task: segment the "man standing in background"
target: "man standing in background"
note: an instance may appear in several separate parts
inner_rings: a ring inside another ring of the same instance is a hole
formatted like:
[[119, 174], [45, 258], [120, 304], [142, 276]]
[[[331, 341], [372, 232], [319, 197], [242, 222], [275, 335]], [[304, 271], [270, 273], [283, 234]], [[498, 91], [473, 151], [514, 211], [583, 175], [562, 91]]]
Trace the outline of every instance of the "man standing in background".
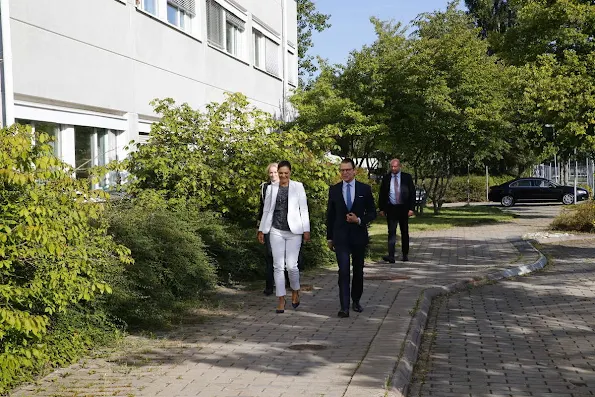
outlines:
[[400, 159], [393, 159], [390, 163], [390, 172], [384, 176], [380, 188], [378, 204], [381, 216], [386, 216], [388, 228], [388, 255], [382, 259], [390, 263], [395, 263], [396, 228], [398, 223], [401, 232], [402, 258], [403, 261], [408, 261], [409, 241], [408, 220], [414, 213], [416, 192], [412, 176], [401, 171]]

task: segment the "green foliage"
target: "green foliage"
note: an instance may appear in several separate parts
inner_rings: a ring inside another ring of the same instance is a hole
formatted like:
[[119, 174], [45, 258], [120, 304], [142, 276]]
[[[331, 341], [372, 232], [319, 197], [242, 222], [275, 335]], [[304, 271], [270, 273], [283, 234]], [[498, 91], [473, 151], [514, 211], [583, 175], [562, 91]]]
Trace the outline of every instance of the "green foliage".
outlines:
[[204, 244], [184, 215], [165, 208], [151, 207], [137, 201], [132, 205], [126, 202], [113, 206], [109, 214], [110, 232], [116, 241], [130, 248], [135, 264], [127, 266], [122, 276], [114, 279], [113, 295], [108, 298], [108, 308], [112, 314], [134, 327], [140, 326], [151, 327], [166, 325], [170, 314], [176, 311], [178, 304], [195, 299], [212, 290], [216, 282], [216, 274], [214, 264], [207, 254]]
[[112, 290], [102, 277], [106, 268], [132, 262], [128, 249], [115, 243], [106, 233], [103, 205], [96, 202], [104, 198], [101, 193], [90, 191], [86, 182], [72, 179], [73, 170], [53, 156], [48, 135], [41, 133], [34, 136], [26, 127], [14, 126], [0, 131], [0, 295], [2, 299], [0, 306], [0, 392], [13, 382], [49, 359], [45, 338], [51, 327], [53, 318], [60, 313], [67, 313], [71, 306], [84, 302], [92, 302], [97, 296]]
[[440, 207], [446, 188], [456, 169], [477, 166], [498, 158], [510, 147], [501, 131], [505, 125], [506, 75], [504, 66], [488, 55], [488, 44], [480, 39], [470, 17], [451, 4], [446, 11], [422, 15], [415, 21], [416, 33], [408, 38], [401, 26], [373, 19], [378, 38], [371, 46], [353, 52], [345, 66], [337, 67], [324, 66], [321, 75], [307, 92], [298, 93], [293, 100], [299, 114], [295, 124], [308, 133], [334, 137], [334, 145], [327, 148], [339, 155], [359, 158], [372, 157], [385, 161], [397, 156], [412, 167], [417, 177], [433, 179], [427, 187], [429, 197]]
[[465, 4], [478, 25], [481, 29], [482, 35], [485, 38], [494, 33], [499, 34], [505, 33], [507, 29], [514, 25], [515, 19], [515, 11], [513, 5], [514, 1], [504, 0], [465, 0]]
[[298, 56], [299, 58], [298, 65], [300, 80], [300, 86], [304, 87], [307, 80], [317, 69], [313, 61], [313, 57], [308, 54], [308, 50], [314, 46], [312, 35], [313, 31], [321, 32], [331, 26], [328, 22], [330, 15], [323, 14], [317, 11], [315, 3], [311, 0], [296, 0], [297, 10]]
[[114, 324], [113, 319], [107, 315], [103, 309], [98, 304], [88, 305], [74, 305], [65, 313], [58, 313], [52, 317], [46, 341], [48, 359], [47, 363], [39, 363], [39, 369], [44, 370], [49, 367], [54, 368], [68, 365], [81, 357], [93, 348], [108, 345], [123, 336], [122, 329]]
[[314, 264], [327, 259], [324, 229], [316, 225], [323, 222], [329, 184], [336, 171], [328, 162], [325, 156], [331, 139], [324, 133], [305, 133], [297, 126], [293, 126], [287, 131], [279, 131], [280, 124], [269, 114], [250, 107], [245, 97], [240, 94], [230, 94], [225, 102], [209, 104], [205, 112], [194, 110], [185, 104], [177, 107], [171, 99], [155, 101], [156, 111], [162, 115], [161, 121], [153, 124], [148, 144], [135, 145], [136, 150], [123, 165], [130, 170], [133, 177], [125, 189], [135, 197], [151, 196], [154, 201], [162, 200], [164, 206], [175, 211], [185, 208], [193, 208], [184, 214], [207, 245], [207, 250], [216, 263], [220, 281], [226, 283], [232, 280], [251, 278], [262, 270], [262, 248], [256, 245], [255, 220], [259, 204], [259, 185], [267, 177], [263, 171], [269, 163], [287, 159], [293, 164], [292, 179], [303, 183], [307, 192], [312, 228], [312, 242], [309, 248], [308, 262]]
[[[448, 203], [459, 202], [467, 202], [468, 190], [470, 191], [470, 202], [483, 202], [487, 200], [486, 195], [486, 180], [485, 176], [472, 175], [469, 179], [469, 184], [467, 176], [457, 176], [453, 178], [448, 186], [444, 196], [444, 202]], [[494, 177], [490, 176], [488, 180], [489, 182], [489, 186], [493, 186], [501, 184], [515, 178], [511, 176], [506, 176]]]
[[551, 226], [555, 230], [572, 231], [592, 233], [595, 233], [595, 201], [589, 200], [588, 202], [575, 205], [563, 210], [563, 212], [553, 221]]
[[250, 107], [245, 96], [238, 94], [230, 94], [225, 102], [209, 104], [205, 113], [192, 109], [186, 104], [176, 106], [171, 98], [155, 102], [155, 111], [161, 115], [161, 120], [152, 125], [149, 143], [135, 145], [136, 149], [124, 164], [134, 177], [125, 188], [135, 196], [146, 189], [153, 189], [172, 203], [177, 201], [183, 204], [190, 198], [198, 210], [210, 210], [226, 214], [227, 218], [253, 226], [259, 203], [258, 187], [265, 177], [264, 170], [269, 163], [288, 159], [294, 166], [291, 178], [304, 183], [310, 202], [325, 201], [330, 172], [324, 157], [324, 144], [318, 144], [321, 140], [319, 135], [309, 136], [296, 128], [279, 134], [279, 123], [268, 113]]
[[[574, 51], [569, 50], [564, 52], [563, 59], [558, 59], [554, 54], [540, 55], [535, 62], [528, 64], [524, 67], [525, 75], [523, 110], [527, 123], [532, 122], [535, 134], [542, 137], [542, 148], [550, 139], [554, 146], [558, 148], [558, 154], [565, 158], [570, 158], [575, 148], [584, 149], [591, 151], [595, 150], [595, 53], [586, 54], [581, 56]], [[545, 136], [545, 131], [541, 126], [546, 124], [553, 125], [552, 137]]]
[[493, 21], [506, 21], [507, 29], [499, 29], [497, 25], [485, 23], [486, 10], [492, 9], [492, 2], [480, 1], [466, 1], [477, 23], [489, 31], [488, 36], [495, 52], [510, 65], [515, 75], [510, 81], [510, 119], [514, 126], [513, 130], [520, 139], [510, 153], [533, 153], [528, 158], [538, 161], [552, 155], [554, 151], [562, 158], [569, 158], [575, 148], [589, 152], [595, 150], [595, 73], [595, 43], [593, 39], [595, 32], [595, 5], [592, 1], [574, 0], [549, 1], [543, 0], [520, 0], [504, 2], [493, 2]]
[[190, 211], [184, 211], [183, 216], [189, 223], [194, 233], [200, 236], [204, 242], [206, 251], [215, 262], [218, 276], [219, 282], [225, 284], [241, 280], [250, 280], [256, 278], [263, 278], [264, 274], [264, 252], [262, 247], [257, 241], [255, 228], [243, 228], [225, 218], [218, 213], [210, 211], [206, 212]]

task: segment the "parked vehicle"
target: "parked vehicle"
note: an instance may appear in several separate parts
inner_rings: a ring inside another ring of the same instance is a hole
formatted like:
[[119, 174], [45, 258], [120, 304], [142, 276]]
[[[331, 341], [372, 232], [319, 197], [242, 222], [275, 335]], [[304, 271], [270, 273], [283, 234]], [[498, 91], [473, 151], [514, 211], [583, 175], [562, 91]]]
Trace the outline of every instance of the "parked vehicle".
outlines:
[[[499, 202], [505, 207], [509, 207], [520, 201], [546, 202], [547, 201], [559, 201], [567, 205], [574, 203], [574, 186], [564, 186], [543, 178], [531, 178], [523, 178], [512, 180], [497, 186], [490, 187], [488, 197], [490, 201]], [[578, 201], [586, 200], [590, 197], [588, 191], [582, 188], [577, 187], [576, 192]]]

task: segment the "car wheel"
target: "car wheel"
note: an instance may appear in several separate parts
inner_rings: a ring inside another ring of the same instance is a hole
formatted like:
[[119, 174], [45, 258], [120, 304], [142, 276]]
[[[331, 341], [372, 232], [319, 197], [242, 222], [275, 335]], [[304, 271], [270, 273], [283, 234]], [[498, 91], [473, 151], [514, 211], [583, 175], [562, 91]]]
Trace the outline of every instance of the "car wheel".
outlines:
[[568, 205], [573, 204], [574, 202], [574, 195], [569, 193], [563, 195], [562, 200], [563, 204]]
[[502, 196], [501, 202], [502, 206], [507, 207], [511, 207], [514, 203], [514, 199], [511, 195], [507, 195], [503, 197]]

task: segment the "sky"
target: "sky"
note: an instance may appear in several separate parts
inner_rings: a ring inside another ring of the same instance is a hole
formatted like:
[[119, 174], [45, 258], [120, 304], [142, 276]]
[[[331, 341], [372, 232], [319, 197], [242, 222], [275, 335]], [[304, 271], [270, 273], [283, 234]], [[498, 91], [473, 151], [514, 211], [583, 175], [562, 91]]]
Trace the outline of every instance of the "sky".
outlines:
[[321, 33], [313, 32], [314, 46], [310, 51], [310, 55], [319, 55], [329, 60], [332, 64], [339, 63], [344, 64], [350, 52], [355, 49], [360, 49], [364, 45], [373, 43], [376, 39], [373, 27], [369, 20], [372, 15], [382, 20], [389, 20], [400, 21], [404, 26], [409, 24], [418, 14], [438, 10], [445, 10], [449, 0], [314, 0], [317, 8], [322, 13], [331, 15], [330, 22], [332, 26]]

